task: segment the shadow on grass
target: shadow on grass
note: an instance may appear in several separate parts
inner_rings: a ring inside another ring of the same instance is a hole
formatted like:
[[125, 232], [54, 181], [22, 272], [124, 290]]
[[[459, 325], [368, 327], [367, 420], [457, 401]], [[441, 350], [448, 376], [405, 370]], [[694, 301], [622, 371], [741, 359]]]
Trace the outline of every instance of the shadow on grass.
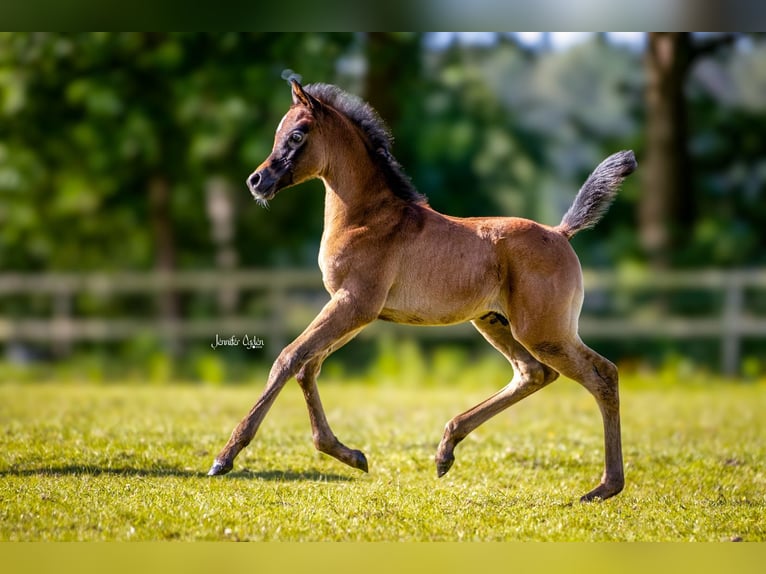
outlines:
[[208, 477], [206, 472], [172, 467], [140, 468], [129, 466], [115, 466], [105, 467], [94, 465], [63, 465], [61, 466], [48, 466], [37, 468], [30, 468], [8, 469], [0, 471], [0, 478], [10, 476], [24, 477], [29, 476], [110, 476], [165, 477], [203, 478], [213, 480], [251, 480], [282, 481], [347, 482], [356, 480], [352, 477], [331, 473], [325, 473], [314, 470], [300, 471], [251, 471], [246, 469], [232, 472], [224, 477]]

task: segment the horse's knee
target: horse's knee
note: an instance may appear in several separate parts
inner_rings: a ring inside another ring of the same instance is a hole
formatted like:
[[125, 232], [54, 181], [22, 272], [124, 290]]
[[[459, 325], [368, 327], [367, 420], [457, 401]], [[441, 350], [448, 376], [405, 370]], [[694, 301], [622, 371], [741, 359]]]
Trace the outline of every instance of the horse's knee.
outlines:
[[272, 374], [279, 374], [288, 378], [294, 376], [298, 377], [302, 375], [304, 380], [310, 373], [314, 356], [304, 348], [292, 343], [282, 350], [272, 365]]

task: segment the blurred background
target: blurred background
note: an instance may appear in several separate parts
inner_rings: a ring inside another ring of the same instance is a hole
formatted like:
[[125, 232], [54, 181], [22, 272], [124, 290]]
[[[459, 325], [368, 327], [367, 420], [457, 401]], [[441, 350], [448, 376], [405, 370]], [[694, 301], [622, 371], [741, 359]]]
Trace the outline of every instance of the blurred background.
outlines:
[[[766, 374], [766, 37], [759, 34], [621, 33], [366, 33], [202, 34], [118, 33], [82, 34], [7, 33], [0, 35], [0, 376], [7, 380], [47, 379], [235, 382], [260, 377], [284, 344], [301, 331], [327, 299], [316, 262], [322, 227], [323, 190], [317, 181], [281, 193], [266, 211], [253, 201], [243, 181], [270, 152], [275, 127], [290, 105], [290, 92], [280, 73], [290, 67], [308, 82], [332, 82], [372, 103], [395, 136], [394, 154], [435, 209], [457, 216], [514, 215], [556, 225], [587, 175], [604, 157], [620, 149], [635, 149], [639, 164], [601, 224], [573, 240], [586, 273], [586, 298], [581, 325], [582, 339], [628, 371], [683, 374], [692, 370], [755, 379]], [[469, 326], [421, 328], [376, 324], [329, 361], [324, 371], [339, 377], [378, 372], [391, 377], [444, 378], [467, 362], [502, 361]]]

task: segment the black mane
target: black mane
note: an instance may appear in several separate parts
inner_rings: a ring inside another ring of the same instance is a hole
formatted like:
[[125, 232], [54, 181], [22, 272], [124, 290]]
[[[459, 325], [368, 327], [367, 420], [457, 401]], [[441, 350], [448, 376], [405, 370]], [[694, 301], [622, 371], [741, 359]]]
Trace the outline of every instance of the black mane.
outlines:
[[387, 182], [395, 195], [407, 201], [419, 204], [427, 204], [427, 198], [417, 190], [398, 162], [391, 153], [391, 146], [393, 139], [389, 130], [378, 114], [371, 106], [360, 99], [345, 92], [336, 86], [322, 83], [316, 83], [302, 87], [305, 91], [324, 104], [333, 108], [345, 116], [365, 134], [371, 145], [376, 161], [386, 175]]

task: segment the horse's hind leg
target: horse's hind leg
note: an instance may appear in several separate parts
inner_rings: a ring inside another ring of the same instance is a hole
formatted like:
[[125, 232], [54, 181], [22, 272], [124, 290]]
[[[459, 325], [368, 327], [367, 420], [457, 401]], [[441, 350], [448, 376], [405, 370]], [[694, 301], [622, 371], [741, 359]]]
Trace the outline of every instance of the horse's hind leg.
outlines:
[[598, 498], [603, 500], [619, 493], [624, 488], [624, 474], [621, 443], [618, 383], [618, 372], [615, 365], [582, 343], [578, 336], [574, 335], [573, 339], [567, 342], [539, 341], [530, 345], [531, 351], [542, 361], [550, 365], [565, 376], [574, 380], [583, 385], [595, 398], [598, 404], [603, 420], [605, 451], [605, 469], [599, 485], [582, 497], [580, 501], [589, 501]]
[[443, 476], [450, 468], [454, 461], [454, 449], [469, 433], [492, 417], [519, 401], [554, 381], [559, 376], [554, 370], [538, 361], [519, 343], [513, 337], [507, 320], [501, 316], [492, 314], [472, 322], [474, 327], [484, 336], [486, 340], [509, 360], [514, 370], [514, 377], [508, 385], [486, 400], [463, 413], [456, 416], [446, 424], [443, 437], [438, 447], [435, 459], [438, 476]]
[[[327, 354], [312, 360], [303, 367], [296, 377], [305, 397], [312, 429], [313, 442], [317, 450], [329, 455], [354, 468], [368, 472], [368, 463], [366, 457], [361, 451], [348, 448], [339, 441], [331, 430], [322, 405], [316, 383], [323, 361], [331, 353]], [[340, 347], [340, 343], [334, 347]]]

